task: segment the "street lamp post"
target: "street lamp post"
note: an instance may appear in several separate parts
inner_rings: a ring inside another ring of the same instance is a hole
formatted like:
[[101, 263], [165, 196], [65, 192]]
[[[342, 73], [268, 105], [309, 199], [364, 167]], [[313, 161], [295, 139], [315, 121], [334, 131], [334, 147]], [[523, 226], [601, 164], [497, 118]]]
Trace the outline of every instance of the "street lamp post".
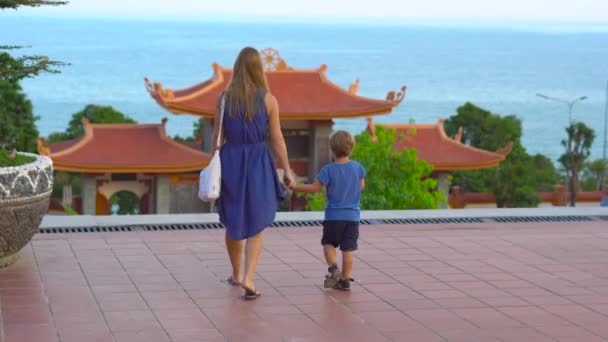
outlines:
[[604, 183], [605, 183], [606, 170], [607, 146], [608, 124], [608, 82], [607, 80], [606, 87], [606, 97], [605, 108], [604, 125], [603, 148], [603, 171], [601, 177], [601, 178], [600, 188], [603, 193], [605, 191], [605, 187]]
[[[583, 96], [569, 101], [569, 100], [562, 99], [549, 96], [542, 94], [538, 93], [535, 95], [546, 100], [553, 101], [565, 104], [568, 106], [569, 124], [572, 124], [572, 116], [573, 108], [576, 103], [587, 99], [587, 96]], [[568, 182], [568, 170], [566, 166], [565, 183], [564, 190], [564, 196], [565, 206], [568, 206], [568, 187], [569, 189]]]
[[583, 96], [570, 101], [558, 98], [556, 98], [537, 93], [536, 95], [541, 98], [548, 100], [566, 104], [567, 106], [568, 104], [569, 112], [568, 110], [569, 118], [569, 123], [572, 123], [572, 116], [573, 108], [576, 103], [580, 101], [586, 100], [588, 98], [587, 96]]

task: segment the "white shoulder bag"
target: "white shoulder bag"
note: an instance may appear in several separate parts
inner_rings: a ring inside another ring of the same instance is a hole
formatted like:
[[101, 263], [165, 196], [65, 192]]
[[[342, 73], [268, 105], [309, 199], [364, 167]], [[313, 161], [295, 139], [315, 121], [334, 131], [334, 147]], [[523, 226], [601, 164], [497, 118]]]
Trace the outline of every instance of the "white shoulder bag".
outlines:
[[201, 171], [199, 179], [199, 189], [198, 196], [202, 201], [209, 202], [213, 202], [219, 198], [221, 187], [221, 171], [220, 148], [220, 137], [222, 136], [223, 128], [223, 122], [225, 102], [225, 97], [222, 95], [220, 110], [220, 119], [217, 139], [215, 147], [216, 147], [215, 151], [207, 167]]

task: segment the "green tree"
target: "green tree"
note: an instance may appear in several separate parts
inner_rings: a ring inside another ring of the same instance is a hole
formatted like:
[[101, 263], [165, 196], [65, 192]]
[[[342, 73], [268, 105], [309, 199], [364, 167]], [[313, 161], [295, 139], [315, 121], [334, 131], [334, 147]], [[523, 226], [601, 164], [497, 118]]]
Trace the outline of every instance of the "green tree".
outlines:
[[562, 145], [566, 150], [559, 160], [566, 170], [568, 174], [570, 195], [570, 205], [575, 207], [577, 193], [579, 190], [579, 177], [585, 163], [590, 154], [591, 147], [595, 138], [595, 132], [590, 128], [581, 122], [573, 122], [566, 128], [567, 138], [562, 141]]
[[193, 124], [193, 132], [191, 136], [183, 137], [179, 135], [174, 135], [173, 139], [179, 142], [194, 142], [202, 133], [205, 124], [204, 119], [200, 118], [202, 119], [196, 120]]
[[52, 143], [67, 140], [74, 139], [83, 135], [84, 133], [83, 119], [88, 119], [91, 123], [100, 124], [137, 123], [135, 120], [110, 106], [102, 106], [89, 104], [82, 110], [72, 115], [72, 117], [65, 132], [56, 132], [49, 135], [48, 141]]
[[[51, 60], [47, 57], [38, 55], [13, 57], [8, 52], [0, 52], [0, 80], [4, 80], [12, 82], [17, 82], [25, 78], [34, 77], [43, 72], [58, 73], [57, 67], [68, 65], [65, 63]], [[0, 0], [0, 10], [12, 9], [16, 10], [20, 7], [58, 6], [67, 4], [67, 1], [24, 0]], [[24, 48], [21, 46], [5, 46], [0, 46], [0, 50], [14, 50]]]
[[532, 170], [533, 179], [532, 179], [535, 191], [550, 192], [554, 191], [555, 185], [561, 183], [560, 174], [552, 160], [546, 156], [541, 154], [532, 155]]
[[584, 191], [601, 191], [601, 182], [606, 179], [606, 174], [608, 170], [608, 166], [606, 162], [602, 159], [598, 159], [585, 163], [582, 173], [581, 188]]
[[496, 196], [497, 207], [501, 208], [506, 207], [536, 207], [540, 201], [534, 187], [534, 160], [526, 151], [518, 140], [513, 146], [510, 154], [493, 172], [490, 185], [491, 192]]
[[26, 152], [37, 152], [37, 140], [39, 133], [36, 127], [35, 122], [39, 119], [32, 113], [32, 105], [18, 83], [11, 82], [0, 80], [0, 149], [5, 149], [10, 150], [15, 149]]
[[[434, 209], [439, 208], [439, 203], [446, 203], [442, 193], [436, 190], [437, 184], [436, 180], [430, 177], [432, 170], [432, 166], [426, 162], [418, 159], [414, 149], [405, 149], [400, 152], [393, 148], [395, 139], [402, 139], [406, 137], [396, 135], [395, 130], [388, 130], [382, 126], [376, 126], [376, 137], [374, 141], [368, 132], [364, 132], [358, 135], [356, 146], [351, 158], [361, 163], [367, 171], [366, 185], [361, 198], [361, 209], [366, 210]], [[309, 200], [306, 210], [322, 210], [325, 206], [325, 199], [322, 193], [316, 195], [308, 196]]]
[[134, 193], [127, 191], [121, 191], [113, 195], [112, 195], [109, 201], [111, 208], [114, 214], [119, 215], [134, 215], [139, 213], [139, 198]]
[[503, 147], [510, 142], [513, 142], [520, 139], [522, 135], [522, 127], [521, 120], [514, 115], [501, 116], [481, 108], [469, 102], [458, 108], [456, 114], [450, 117], [444, 124], [445, 131], [450, 135], [455, 135], [461, 126], [463, 130], [462, 142], [468, 145], [487, 150], [494, 151]]
[[536, 191], [551, 191], [558, 180], [558, 173], [550, 159], [540, 154], [533, 156], [529, 155], [521, 143], [522, 129], [522, 122], [515, 115], [501, 116], [467, 102], [457, 109], [457, 113], [446, 121], [444, 127], [448, 135], [455, 135], [461, 126], [463, 130], [462, 142], [471, 146], [487, 150], [494, 151], [511, 143], [512, 148], [510, 153], [497, 169], [490, 169], [453, 172], [453, 183], [458, 184], [468, 192], [488, 192], [495, 195], [497, 207], [530, 207], [537, 206], [540, 200]]

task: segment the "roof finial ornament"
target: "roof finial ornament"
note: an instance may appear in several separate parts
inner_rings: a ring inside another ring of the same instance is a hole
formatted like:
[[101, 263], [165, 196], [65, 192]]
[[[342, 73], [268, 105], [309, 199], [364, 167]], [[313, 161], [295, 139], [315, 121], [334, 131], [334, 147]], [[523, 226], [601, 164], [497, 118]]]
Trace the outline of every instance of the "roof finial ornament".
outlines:
[[356, 95], [358, 92], [359, 87], [360, 83], [360, 79], [361, 78], [357, 77], [354, 83], [350, 84], [349, 89], [349, 93], [353, 95]]
[[496, 150], [496, 153], [501, 155], [506, 156], [512, 151], [513, 143], [512, 141], [509, 141], [506, 146], [503, 147]]
[[51, 152], [51, 150], [50, 148], [43, 137], [39, 137], [37, 140], [37, 147], [39, 155], [44, 156], [49, 156]]
[[277, 50], [272, 48], [266, 48], [262, 50], [261, 49], [260, 53], [265, 71], [281, 71], [290, 69], [282, 58]]
[[168, 121], [167, 117], [163, 117], [161, 120], [161, 124], [164, 126], [166, 126], [166, 124]]
[[368, 116], [366, 119], [368, 125], [367, 128], [368, 133], [371, 135], [372, 141], [377, 142], [376, 129], [376, 127], [372, 117]]
[[404, 99], [406, 94], [407, 88], [405, 85], [400, 88], [400, 91], [389, 91], [386, 97], [386, 101], [390, 102], [396, 105], [400, 104]]
[[144, 80], [147, 91], [151, 94], [155, 93], [155, 91], [154, 87], [150, 81], [147, 77], [144, 77]]
[[455, 141], [460, 142], [462, 141], [463, 129], [463, 128], [464, 127], [460, 126], [457, 133], [454, 138]]

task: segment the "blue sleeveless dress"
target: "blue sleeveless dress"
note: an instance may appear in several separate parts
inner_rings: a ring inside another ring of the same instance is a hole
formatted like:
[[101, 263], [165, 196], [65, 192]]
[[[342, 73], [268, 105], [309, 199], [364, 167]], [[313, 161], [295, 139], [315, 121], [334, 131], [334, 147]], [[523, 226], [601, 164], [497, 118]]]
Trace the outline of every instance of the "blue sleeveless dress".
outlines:
[[273, 223], [279, 204], [285, 197], [282, 187], [277, 174], [275, 164], [270, 151], [266, 144], [268, 133], [269, 117], [264, 99], [265, 93], [261, 92], [256, 96], [257, 110], [252, 120], [246, 120], [243, 113], [224, 113], [223, 127], [225, 142], [220, 152], [222, 171], [222, 180], [220, 197], [217, 202], [218, 212], [221, 222], [225, 227], [229, 236], [234, 240], [242, 240], [256, 235]]

